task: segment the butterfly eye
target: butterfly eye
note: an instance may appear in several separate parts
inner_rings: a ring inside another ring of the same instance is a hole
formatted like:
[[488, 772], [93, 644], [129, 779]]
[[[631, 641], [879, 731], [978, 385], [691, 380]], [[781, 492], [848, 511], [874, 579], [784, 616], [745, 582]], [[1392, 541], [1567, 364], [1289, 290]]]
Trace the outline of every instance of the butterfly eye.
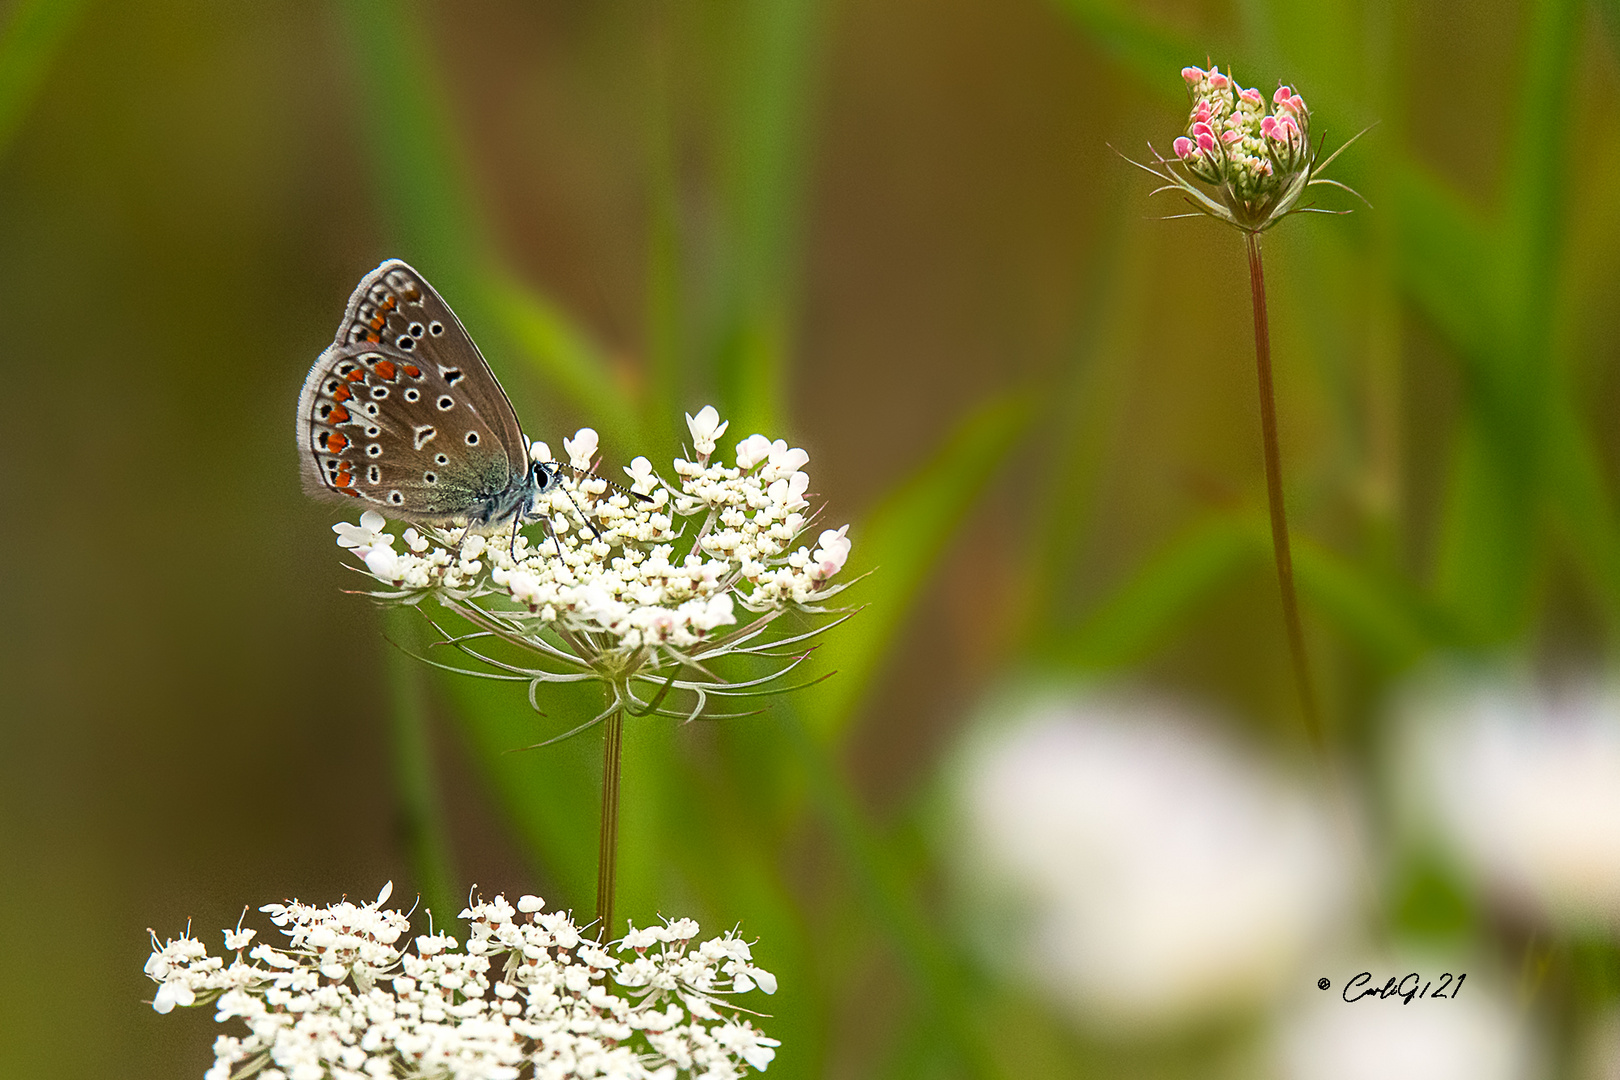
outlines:
[[436, 484], [438, 479], [437, 474], [431, 471], [428, 471], [423, 473], [423, 481], [427, 484]]
[[437, 401], [437, 407], [442, 411], [447, 411], [454, 406], [454, 399], [448, 395], [443, 395]]
[[396, 346], [403, 351], [408, 352], [414, 349], [415, 343], [415, 339], [408, 335], [402, 335], [396, 339]]
[[382, 456], [383, 449], [379, 443], [373, 443], [367, 446], [367, 455], [374, 458]]
[[441, 453], [435, 456], [435, 462], [441, 466], [447, 465], [449, 460], [447, 455]]
[[393, 505], [400, 505], [404, 503], [404, 498], [401, 492], [397, 490], [393, 490], [388, 493], [388, 501]]
[[470, 446], [477, 445], [479, 438], [478, 433], [471, 431], [469, 431], [466, 436], [465, 442]]
[[405, 400], [412, 402], [419, 400], [420, 396], [419, 391], [413, 388], [409, 388], [404, 393]]
[[421, 338], [426, 330], [421, 323], [412, 323], [408, 329], [409, 334], [414, 338]]
[[438, 321], [434, 321], [429, 324], [429, 331], [432, 335], [437, 336], [442, 335], [444, 331], [444, 325]]
[[379, 400], [385, 399], [389, 394], [389, 387], [380, 386], [372, 388], [371, 395], [374, 399]]

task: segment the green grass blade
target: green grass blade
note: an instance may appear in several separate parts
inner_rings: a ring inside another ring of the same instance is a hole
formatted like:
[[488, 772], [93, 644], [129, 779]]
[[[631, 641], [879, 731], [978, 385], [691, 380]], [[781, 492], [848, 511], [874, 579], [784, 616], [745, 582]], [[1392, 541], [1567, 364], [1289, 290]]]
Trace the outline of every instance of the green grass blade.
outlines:
[[854, 531], [854, 562], [845, 572], [877, 571], [853, 595], [868, 607], [827, 641], [818, 657], [818, 665], [839, 675], [804, 692], [796, 701], [808, 727], [820, 737], [834, 739], [842, 733], [891, 646], [894, 637], [964, 517], [1026, 426], [1031, 407], [1021, 395], [997, 397], [969, 414], [923, 468], [889, 497]]
[[895, 857], [893, 844], [885, 841], [872, 826], [830, 757], [828, 746], [818, 733], [790, 720], [799, 765], [807, 775], [811, 796], [851, 870], [864, 900], [863, 910], [885, 928], [908, 970], [917, 993], [927, 1001], [938, 1027], [937, 1035], [954, 1049], [974, 1076], [989, 1077], [1007, 1076], [994, 1049], [994, 1041], [975, 1012], [966, 974], [923, 914], [900, 868], [904, 861]]
[[1130, 580], [1100, 604], [1078, 628], [1054, 636], [1038, 655], [1046, 662], [1084, 670], [1107, 670], [1125, 667], [1144, 658], [1174, 631], [1192, 609], [1254, 560], [1250, 524], [1240, 517], [1223, 515], [1204, 520], [1150, 556]]
[[457, 142], [448, 97], [419, 21], [419, 8], [380, 0], [343, 0], [339, 7], [347, 33], [348, 53], [355, 63], [353, 83], [361, 104], [360, 135], [373, 163], [375, 191], [392, 235], [410, 261], [420, 266], [447, 296], [472, 296], [477, 270], [489, 261], [488, 233], [473, 202], [470, 184], [459, 164], [467, 158]]
[[678, 444], [677, 429], [682, 405], [687, 405], [685, 381], [686, 340], [683, 313], [685, 286], [682, 261], [681, 198], [675, 116], [673, 9], [659, 5], [649, 10], [654, 21], [649, 115], [646, 334], [647, 380], [643, 404], [644, 424], [653, 446], [670, 448]]
[[1078, 293], [1075, 337], [1063, 369], [1052, 380], [1053, 388], [1038, 404], [1041, 413], [1032, 426], [1043, 435], [1040, 458], [1051, 463], [1042, 483], [1042, 496], [1033, 514], [1027, 557], [1023, 559], [1016, 609], [1028, 613], [1019, 636], [1022, 641], [1040, 641], [1074, 606], [1085, 541], [1096, 526], [1096, 495], [1111, 458], [1123, 441], [1125, 406], [1143, 329], [1151, 320], [1145, 316], [1159, 294], [1155, 286], [1148, 230], [1160, 226], [1125, 208], [1140, 201], [1141, 189], [1134, 171], [1118, 170], [1113, 176], [1103, 235], [1096, 244], [1087, 283]]
[[1510, 458], [1508, 441], [1487, 434], [1478, 415], [1461, 418], [1440, 527], [1435, 586], [1437, 594], [1476, 645], [1498, 644], [1519, 634], [1527, 624], [1534, 574], [1533, 566], [1541, 519], [1527, 460]]
[[[1268, 521], [1256, 514], [1223, 514], [1203, 520], [1156, 552], [1076, 628], [1055, 637], [1038, 655], [1040, 662], [1083, 671], [1117, 670], [1142, 661], [1185, 624], [1188, 614], [1241, 574], [1272, 565], [1272, 548]], [[1306, 608], [1377, 662], [1395, 671], [1456, 636], [1445, 620], [1409, 587], [1374, 577], [1354, 563], [1297, 534], [1293, 543], [1296, 577]]]
[[1561, 528], [1579, 566], [1612, 626], [1620, 626], [1620, 522], [1599, 454], [1567, 394], [1558, 395], [1559, 414], [1547, 425], [1546, 472], [1554, 519]]
[[8, 147], [64, 42], [74, 27], [85, 5], [83, 0], [17, 0], [0, 35], [0, 154]]
[[728, 7], [730, 83], [722, 136], [722, 182], [728, 258], [716, 374], [723, 412], [743, 432], [780, 430], [781, 426], [802, 201], [813, 76], [820, 53], [824, 8], [813, 0], [758, 0]]
[[580, 410], [632, 447], [642, 442], [642, 426], [625, 393], [610, 377], [610, 367], [604, 350], [549, 299], [501, 274], [486, 276], [484, 292], [492, 319], [547, 381]]
[[1396, 170], [1389, 188], [1397, 235], [1397, 264], [1403, 288], [1433, 324], [1456, 347], [1465, 363], [1485, 364], [1509, 328], [1504, 324], [1499, 282], [1494, 278], [1499, 240], [1475, 211], [1440, 179], [1410, 163]]
[[[372, 164], [376, 194], [398, 253], [421, 269], [450, 300], [477, 340], [488, 332], [509, 334], [543, 378], [557, 380], [557, 388], [590, 411], [591, 422], [628, 432], [639, 431], [627, 396], [612, 380], [609, 367], [587, 333], [572, 324], [559, 306], [501, 273], [487, 226], [461, 163], [466, 160], [432, 54], [418, 21], [418, 7], [375, 0], [344, 0], [340, 7], [356, 69], [354, 85], [361, 107], [360, 132]], [[503, 366], [504, 350], [487, 348], [487, 352], [498, 371]]]
[[[1509, 238], [1517, 248], [1508, 252], [1514, 296], [1519, 300], [1523, 331], [1544, 343], [1552, 298], [1558, 285], [1558, 254], [1563, 238], [1568, 153], [1575, 115], [1569, 107], [1579, 66], [1577, 29], [1585, 6], [1576, 0], [1540, 0], [1532, 7], [1524, 72], [1516, 109], [1516, 131], [1509, 160], [1506, 206]], [[1521, 361], [1532, 365], [1536, 361], [1526, 354]]]
[[600, 711], [604, 701], [601, 688], [593, 683], [547, 686], [540, 702], [548, 716], [537, 716], [530, 708], [521, 687], [447, 674], [440, 682], [454, 708], [469, 754], [484, 789], [492, 793], [538, 877], [546, 882], [548, 906], [587, 913], [593, 910], [601, 787], [601, 728], [543, 749], [519, 750], [565, 730]]
[[[1308, 607], [1388, 672], [1395, 673], [1411, 666], [1435, 649], [1457, 641], [1456, 631], [1428, 601], [1404, 583], [1384, 581], [1370, 575], [1361, 566], [1298, 534], [1293, 537], [1294, 566], [1299, 587]], [[1251, 541], [1262, 559], [1270, 555], [1270, 533], [1263, 534], [1258, 519], [1251, 524]]]

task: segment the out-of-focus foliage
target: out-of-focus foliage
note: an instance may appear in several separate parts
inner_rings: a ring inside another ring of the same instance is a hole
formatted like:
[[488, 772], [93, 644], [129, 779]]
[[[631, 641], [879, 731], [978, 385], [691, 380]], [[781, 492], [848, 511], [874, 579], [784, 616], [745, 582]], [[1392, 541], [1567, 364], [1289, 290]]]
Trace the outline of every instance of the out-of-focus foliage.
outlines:
[[1358, 932], [1532, 972], [1519, 990], [1557, 1045], [1584, 1043], [1620, 994], [1612, 935], [1536, 936], [1425, 846], [1381, 840], [1390, 693], [1429, 663], [1509, 657], [1537, 671], [1600, 670], [1620, 629], [1615, 168], [1620, 15], [1605, 3], [1131, 5], [1087, 0], [692, 3], [183, 5], [13, 1], [0, 18], [0, 280], [6, 324], [0, 666], [0, 1061], [19, 1075], [201, 1075], [213, 1034], [206, 1016], [157, 1024], [140, 1002], [146, 926], [229, 925], [239, 904], [369, 894], [391, 877], [447, 919], [467, 883], [588, 911], [594, 877], [601, 748], [591, 737], [513, 754], [600, 708], [590, 689], [548, 692], [539, 718], [502, 686], [430, 676], [384, 642], [419, 648], [421, 628], [348, 597], [324, 511], [299, 496], [287, 432], [298, 385], [359, 275], [390, 254], [417, 264], [459, 310], [537, 439], [593, 425], [659, 459], [683, 437], [668, 419], [713, 402], [738, 435], [788, 429], [811, 454], [835, 520], [853, 519], [856, 617], [831, 635], [810, 666], [840, 674], [750, 720], [684, 727], [649, 717], [626, 730], [620, 911], [640, 923], [671, 909], [746, 931], [780, 981], [768, 1030], [783, 1042], [770, 1076], [1205, 1076], [1247, 1060], [1258, 1016], [1164, 1035], [1106, 1039], [985, 962], [942, 894], [941, 762], [989, 687], [1031, 679], [1146, 683], [1211, 702], [1278, 758], [1303, 757], [1269, 559], [1246, 296], [1236, 239], [1207, 222], [1170, 221], [1111, 149], [1169, 142], [1185, 119], [1181, 66], [1213, 59], [1251, 85], [1300, 87], [1331, 144], [1378, 124], [1334, 167], [1374, 208], [1289, 221], [1266, 237], [1286, 467], [1302, 598], [1346, 787], [1368, 811], [1379, 882]]

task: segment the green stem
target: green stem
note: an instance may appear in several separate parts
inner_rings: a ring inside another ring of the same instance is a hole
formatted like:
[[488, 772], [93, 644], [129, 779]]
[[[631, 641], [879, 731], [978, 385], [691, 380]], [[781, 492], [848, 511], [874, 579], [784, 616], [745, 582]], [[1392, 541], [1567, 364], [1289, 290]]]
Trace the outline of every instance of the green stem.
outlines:
[[1316, 754], [1324, 757], [1326, 749], [1319, 710], [1308, 662], [1295, 584], [1283, 492], [1263, 269], [1259, 235], [1249, 231], [1246, 238], [1252, 298], [1264, 455], [1271, 529], [1286, 631], [1307, 735]]
[[599, 926], [599, 940], [611, 940], [616, 869], [619, 810], [619, 795], [622, 751], [623, 709], [616, 709], [605, 720], [603, 780], [596, 913]]

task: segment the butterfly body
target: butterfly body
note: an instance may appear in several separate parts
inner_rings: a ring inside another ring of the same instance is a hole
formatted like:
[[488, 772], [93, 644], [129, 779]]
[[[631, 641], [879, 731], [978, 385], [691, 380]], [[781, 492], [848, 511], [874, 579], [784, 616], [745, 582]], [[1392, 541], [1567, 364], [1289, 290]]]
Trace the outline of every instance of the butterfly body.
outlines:
[[449, 306], [414, 268], [399, 260], [388, 260], [362, 278], [350, 298], [334, 342], [321, 353], [305, 380], [294, 425], [304, 488], [316, 497], [376, 505], [393, 517], [434, 525], [497, 528], [531, 515], [539, 496], [558, 480], [555, 464], [531, 461], [515, 411], [491, 369]]

